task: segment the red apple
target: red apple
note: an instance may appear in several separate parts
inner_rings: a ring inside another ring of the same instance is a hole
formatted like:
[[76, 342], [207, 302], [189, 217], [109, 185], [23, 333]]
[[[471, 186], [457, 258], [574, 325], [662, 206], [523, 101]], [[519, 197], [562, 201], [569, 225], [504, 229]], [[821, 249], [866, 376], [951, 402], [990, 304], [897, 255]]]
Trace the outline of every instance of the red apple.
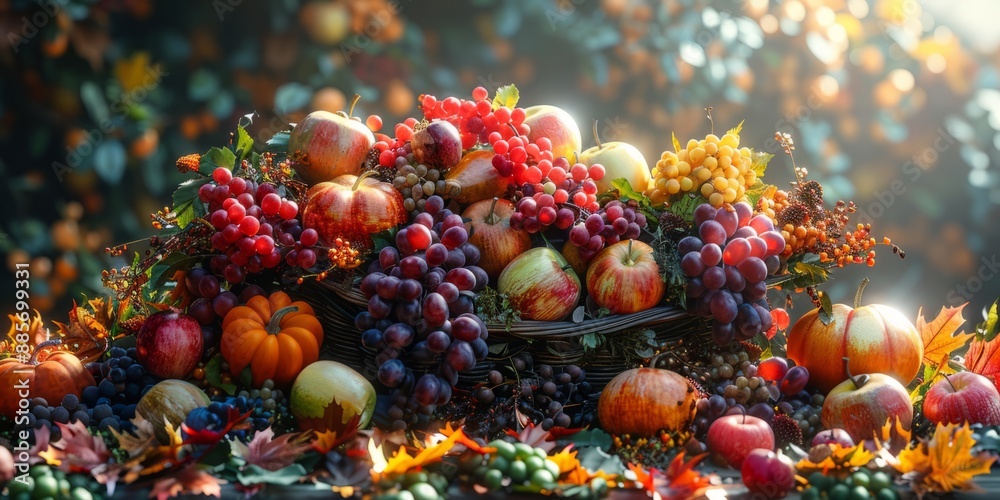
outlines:
[[582, 141], [580, 129], [570, 114], [560, 108], [549, 105], [536, 105], [525, 109], [526, 115], [523, 123], [527, 124], [530, 128], [528, 135], [529, 141], [534, 142], [541, 137], [547, 137], [552, 143], [553, 158], [565, 157], [571, 160], [582, 148]]
[[651, 171], [645, 158], [637, 148], [627, 143], [614, 141], [601, 143], [597, 130], [597, 123], [595, 120], [593, 132], [596, 145], [583, 151], [579, 157], [579, 161], [588, 166], [600, 163], [605, 169], [605, 176], [596, 182], [598, 189], [598, 194], [606, 192], [611, 190], [613, 181], [623, 178], [627, 180], [634, 191], [642, 192], [646, 190], [652, 181]]
[[605, 248], [593, 258], [589, 265], [585, 279], [589, 295], [597, 305], [608, 309], [614, 314], [629, 314], [649, 309], [659, 304], [665, 291], [665, 285], [661, 277], [659, 268], [653, 257], [654, 250], [646, 243], [636, 240], [623, 240]]
[[[905, 387], [893, 377], [885, 374], [877, 373], [855, 376], [845, 369], [849, 378], [835, 387], [827, 395], [822, 408], [821, 419], [825, 428], [840, 428], [845, 430], [856, 443], [872, 439], [877, 435], [881, 435], [881, 429], [887, 421], [895, 422], [897, 417], [904, 428], [909, 430], [913, 417], [913, 410], [911, 400]], [[848, 358], [843, 358], [846, 366]]]
[[813, 439], [810, 446], [814, 446], [828, 444], [837, 444], [842, 447], [847, 448], [855, 446], [855, 442], [847, 432], [843, 429], [835, 428], [831, 428], [819, 432]]
[[357, 248], [367, 249], [374, 245], [371, 235], [407, 222], [408, 217], [402, 196], [392, 185], [372, 177], [369, 171], [359, 177], [352, 175], [344, 175], [327, 182], [318, 183], [307, 191], [308, 200], [302, 212], [302, 221], [305, 228], [313, 228], [319, 233], [320, 241], [331, 247], [338, 237], [350, 241]]
[[933, 423], [980, 424], [987, 426], [1000, 425], [1000, 393], [990, 379], [972, 372], [964, 371], [948, 376], [934, 384], [925, 395], [923, 409], [925, 417]]
[[203, 336], [200, 325], [193, 317], [173, 311], [162, 311], [148, 317], [143, 323], [136, 337], [137, 360], [152, 374], [163, 379], [184, 379], [193, 371], [203, 354]]
[[506, 199], [493, 198], [492, 200], [482, 200], [469, 205], [462, 214], [469, 237], [469, 242], [477, 247], [481, 254], [478, 266], [485, 270], [491, 280], [496, 280], [505, 267], [515, 258], [531, 248], [530, 234], [523, 230], [510, 227], [510, 217], [514, 212], [514, 204]]
[[[287, 146], [288, 155], [303, 154], [301, 158], [292, 164], [295, 170], [307, 184], [312, 185], [346, 174], [357, 175], [375, 141], [373, 133], [364, 123], [349, 117], [347, 113], [340, 112], [314, 111], [308, 115], [292, 129]], [[351, 105], [351, 112], [357, 100], [356, 96]]]
[[559, 320], [569, 315], [577, 305], [580, 297], [581, 287], [579, 278], [562, 255], [549, 247], [537, 247], [524, 252], [508, 264], [499, 276], [497, 290], [501, 293], [507, 294], [510, 304], [519, 311], [521, 320], [554, 321]]
[[795, 468], [793, 462], [780, 452], [776, 453], [769, 449], [763, 448], [758, 448], [753, 450], [748, 454], [741, 467], [741, 477], [744, 484], [752, 494], [753, 498], [782, 498], [794, 489], [796, 483], [795, 478]]
[[744, 460], [751, 451], [757, 448], [774, 449], [774, 436], [771, 428], [764, 420], [744, 414], [725, 415], [719, 418], [710, 425], [706, 439], [706, 444], [715, 457], [736, 469], [740, 468]]

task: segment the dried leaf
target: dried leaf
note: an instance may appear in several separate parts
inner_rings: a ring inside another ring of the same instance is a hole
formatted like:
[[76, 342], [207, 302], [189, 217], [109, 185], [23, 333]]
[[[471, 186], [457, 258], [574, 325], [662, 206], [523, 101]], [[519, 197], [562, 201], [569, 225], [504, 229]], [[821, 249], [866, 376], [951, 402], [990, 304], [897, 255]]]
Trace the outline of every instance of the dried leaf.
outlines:
[[152, 447], [157, 445], [154, 428], [151, 422], [145, 419], [141, 414], [137, 414], [130, 422], [136, 427], [132, 432], [119, 432], [113, 429], [109, 429], [118, 442], [120, 448], [128, 452], [130, 458], [140, 456]]
[[987, 341], [983, 339], [976, 339], [971, 342], [965, 357], [965, 365], [966, 369], [991, 379], [996, 386], [1000, 389], [1000, 334], [991, 340]]
[[[387, 461], [381, 475], [390, 475], [404, 473], [441, 460], [444, 456], [453, 451], [462, 439], [467, 439], [462, 430], [457, 430], [451, 435], [433, 445], [421, 449], [415, 456], [411, 456], [405, 447], [399, 449], [395, 455]], [[380, 445], [377, 453], [382, 454]], [[377, 458], [373, 456], [373, 462]], [[379, 479], [373, 476], [373, 480]], [[378, 473], [377, 469], [372, 470]]]
[[111, 302], [102, 298], [90, 299], [85, 305], [78, 305], [74, 302], [69, 314], [69, 324], [54, 322], [59, 328], [58, 334], [62, 342], [62, 348], [76, 354], [83, 363], [97, 360], [110, 346], [110, 336], [109, 332], [114, 322]]
[[818, 462], [814, 462], [807, 457], [799, 461], [796, 465], [797, 472], [804, 476], [817, 471], [827, 474], [832, 471], [837, 472], [847, 472], [866, 465], [875, 458], [874, 454], [865, 449], [864, 442], [852, 447], [845, 447], [838, 444], [828, 444], [830, 454]]
[[930, 440], [922, 439], [903, 450], [891, 463], [910, 483], [914, 492], [919, 496], [929, 493], [948, 493], [954, 491], [967, 491], [976, 489], [973, 481], [974, 475], [989, 474], [994, 458], [981, 458], [971, 453], [975, 441], [972, 431], [968, 425], [939, 424]]
[[50, 464], [56, 466], [68, 473], [88, 473], [96, 467], [106, 465], [111, 456], [102, 438], [91, 434], [87, 428], [79, 420], [71, 424], [55, 423], [59, 426], [62, 435], [59, 441], [50, 444], [46, 450], [38, 454]]
[[360, 421], [360, 414], [355, 414], [355, 416], [348, 422], [344, 432], [339, 433], [335, 431], [326, 431], [319, 433], [315, 433], [311, 445], [318, 453], [325, 454], [338, 447], [343, 444], [356, 435]]
[[[48, 340], [49, 334], [44, 325], [42, 317], [39, 311], [35, 310], [35, 316], [26, 322], [17, 316], [13, 314], [8, 315], [11, 321], [11, 326], [6, 335], [8, 349], [4, 349], [4, 352], [9, 352], [12, 357], [18, 357], [13, 350], [16, 345], [20, 343], [16, 341], [16, 335], [27, 333], [29, 337], [28, 344], [32, 346], [38, 345]], [[30, 354], [26, 353], [23, 357], [22, 362], [27, 360]]]
[[694, 469], [708, 454], [700, 454], [685, 462], [684, 459], [685, 453], [681, 450], [670, 464], [664, 474], [667, 481], [664, 498], [697, 498], [703, 490], [711, 485], [711, 480]]
[[270, 471], [275, 471], [291, 465], [304, 453], [311, 449], [309, 433], [288, 433], [275, 438], [273, 431], [270, 427], [264, 430], [256, 432], [250, 443], [246, 445], [235, 439], [231, 439], [231, 447], [233, 455], [241, 458], [248, 464], [254, 465]]
[[549, 456], [548, 459], [554, 462], [559, 466], [560, 474], [558, 479], [559, 483], [577, 486], [584, 485], [588, 485], [595, 478], [602, 478], [609, 482], [609, 486], [616, 483], [616, 476], [613, 474], [608, 474], [601, 470], [592, 473], [578, 460], [578, 450], [573, 449], [573, 444], [567, 446], [559, 453]]
[[34, 430], [35, 445], [29, 450], [29, 464], [43, 463], [45, 460], [41, 455], [41, 453], [47, 451], [50, 445], [50, 438], [51, 434], [50, 430], [47, 426], [43, 426]]
[[657, 494], [655, 487], [655, 483], [653, 475], [656, 470], [651, 468], [648, 473], [642, 466], [629, 463], [628, 468], [636, 475], [636, 481], [640, 486], [640, 488], [651, 494]]
[[955, 308], [943, 307], [937, 317], [932, 322], [927, 323], [922, 314], [922, 309], [919, 311], [916, 326], [924, 343], [923, 364], [943, 373], [952, 373], [956, 371], [949, 366], [949, 361], [953, 352], [965, 346], [975, 334], [956, 333], [965, 322], [962, 312], [967, 303]]
[[221, 484], [225, 484], [226, 481], [217, 478], [196, 466], [192, 465], [184, 468], [163, 478], [157, 480], [149, 494], [149, 498], [155, 498], [159, 500], [164, 500], [180, 495], [200, 495], [221, 497]]
[[540, 426], [536, 426], [529, 420], [523, 428], [520, 433], [510, 429], [506, 431], [509, 436], [513, 437], [522, 443], [527, 444], [533, 447], [544, 449], [548, 453], [555, 449], [556, 443], [556, 438], [550, 431], [546, 431]]

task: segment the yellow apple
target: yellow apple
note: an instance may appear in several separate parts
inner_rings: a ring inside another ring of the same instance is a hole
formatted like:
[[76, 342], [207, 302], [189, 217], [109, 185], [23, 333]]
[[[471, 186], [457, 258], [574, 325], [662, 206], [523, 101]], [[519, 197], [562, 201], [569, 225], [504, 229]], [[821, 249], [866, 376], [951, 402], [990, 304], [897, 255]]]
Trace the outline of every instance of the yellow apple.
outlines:
[[638, 149], [627, 143], [615, 141], [601, 143], [597, 133], [597, 124], [595, 120], [594, 127], [594, 136], [597, 146], [589, 148], [581, 153], [579, 161], [589, 167], [595, 164], [600, 164], [604, 167], [606, 172], [603, 178], [597, 181], [598, 194], [612, 190], [612, 181], [623, 178], [627, 180], [634, 191], [644, 192], [652, 181], [651, 171], [645, 158]]

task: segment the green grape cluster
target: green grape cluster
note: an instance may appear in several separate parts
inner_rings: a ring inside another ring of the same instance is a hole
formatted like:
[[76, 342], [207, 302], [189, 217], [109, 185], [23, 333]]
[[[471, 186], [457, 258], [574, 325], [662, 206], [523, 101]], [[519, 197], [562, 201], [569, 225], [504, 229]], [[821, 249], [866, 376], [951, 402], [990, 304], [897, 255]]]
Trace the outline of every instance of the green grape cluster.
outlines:
[[384, 492], [372, 497], [377, 500], [442, 500], [447, 497], [448, 481], [446, 477], [436, 472], [413, 471], [392, 478], [384, 479], [377, 485]]
[[892, 478], [884, 472], [871, 472], [865, 469], [860, 470], [844, 478], [831, 477], [818, 472], [812, 473], [808, 478], [809, 485], [801, 494], [802, 500], [816, 500], [820, 499], [841, 500], [897, 500], [901, 497], [893, 486]]
[[554, 489], [560, 472], [558, 464], [548, 459], [546, 450], [521, 443], [511, 443], [501, 440], [494, 440], [487, 445], [498, 451], [491, 455], [488, 461], [475, 472], [481, 484], [492, 491], [497, 491], [508, 485], [529, 485], [548, 490]]
[[88, 500], [104, 498], [99, 492], [103, 487], [87, 475], [77, 474], [66, 474], [61, 470], [52, 468], [47, 465], [42, 464], [32, 466], [23, 481], [15, 477], [6, 484], [7, 498], [14, 500], [43, 499], [50, 500]]

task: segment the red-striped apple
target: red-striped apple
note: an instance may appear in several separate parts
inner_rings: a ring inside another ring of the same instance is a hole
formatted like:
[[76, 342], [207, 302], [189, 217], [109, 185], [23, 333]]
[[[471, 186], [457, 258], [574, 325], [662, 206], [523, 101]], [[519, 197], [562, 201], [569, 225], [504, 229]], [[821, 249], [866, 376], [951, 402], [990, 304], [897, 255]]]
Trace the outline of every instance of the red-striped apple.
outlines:
[[602, 250], [593, 258], [588, 267], [585, 281], [590, 296], [598, 306], [606, 308], [615, 314], [626, 314], [646, 310], [659, 304], [663, 297], [665, 286], [660, 274], [660, 270], [653, 256], [654, 250], [647, 244], [637, 240], [622, 240]]
[[913, 410], [911, 400], [905, 387], [894, 378], [886, 374], [874, 373], [854, 376], [848, 371], [848, 379], [836, 386], [827, 395], [822, 408], [821, 418], [824, 428], [840, 428], [845, 430], [857, 444], [870, 439], [877, 435], [881, 435], [881, 430], [886, 421], [895, 422], [897, 417], [904, 429], [909, 429], [913, 418]]
[[510, 304], [519, 311], [521, 320], [557, 321], [569, 315], [577, 305], [581, 291], [580, 280], [572, 268], [560, 253], [547, 247], [538, 247], [521, 254], [508, 264], [501, 273], [498, 280], [498, 291], [507, 295]]
[[[312, 112], [294, 126], [288, 139], [287, 150], [290, 155], [303, 154], [299, 161], [293, 162], [293, 167], [307, 184], [312, 185], [347, 174], [358, 175], [369, 151], [375, 142], [374, 134], [365, 124], [358, 120], [350, 118], [348, 114], [343, 112], [333, 113], [321, 110]], [[351, 113], [357, 99], [351, 105]]]
[[528, 137], [531, 142], [535, 142], [542, 137], [548, 138], [552, 144], [553, 158], [565, 157], [572, 162], [575, 157], [582, 150], [582, 141], [580, 129], [570, 114], [564, 110], [555, 106], [547, 105], [536, 105], [525, 109], [526, 115], [523, 123], [530, 127]]

